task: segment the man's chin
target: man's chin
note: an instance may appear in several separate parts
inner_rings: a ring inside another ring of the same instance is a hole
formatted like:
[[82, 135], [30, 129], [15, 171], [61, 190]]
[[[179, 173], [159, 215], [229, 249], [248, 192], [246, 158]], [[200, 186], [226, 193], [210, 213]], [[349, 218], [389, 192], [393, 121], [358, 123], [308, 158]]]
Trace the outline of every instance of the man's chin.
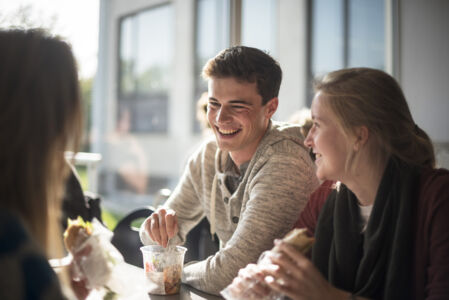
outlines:
[[223, 151], [231, 152], [236, 149], [235, 148], [232, 144], [218, 140], [217, 143], [219, 149]]
[[223, 151], [231, 152], [232, 150], [232, 148], [227, 145], [224, 145], [220, 143], [217, 143], [219, 149]]

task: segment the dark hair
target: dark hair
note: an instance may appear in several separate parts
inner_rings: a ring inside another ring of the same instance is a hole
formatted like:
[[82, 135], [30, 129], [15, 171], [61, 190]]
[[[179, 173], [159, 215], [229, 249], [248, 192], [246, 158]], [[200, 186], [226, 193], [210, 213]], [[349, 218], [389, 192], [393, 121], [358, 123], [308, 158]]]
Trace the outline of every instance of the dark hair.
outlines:
[[59, 235], [54, 235], [59, 229], [58, 218], [64, 182], [69, 170], [63, 154], [66, 149], [76, 151], [81, 135], [82, 126], [80, 97], [76, 64], [69, 45], [41, 30], [0, 30], [0, 182], [0, 207], [18, 215], [46, 251], [55, 249], [50, 245], [60, 244]]
[[205, 79], [214, 78], [221, 78], [232, 77], [240, 81], [244, 81], [252, 83], [256, 82], [258, 91], [262, 98], [262, 104], [264, 105], [271, 99], [278, 96], [279, 91], [282, 78], [282, 71], [278, 63], [268, 54], [256, 48], [241, 46], [235, 46], [222, 51], [216, 56], [207, 62], [203, 69], [202, 74]]
[[399, 85], [394, 78], [382, 71], [368, 68], [352, 68], [335, 71], [328, 74], [322, 79], [315, 82], [314, 87], [316, 92], [322, 92], [326, 97], [326, 104], [336, 116], [343, 130], [347, 133], [351, 133], [353, 129], [359, 126], [366, 126], [376, 140], [376, 153], [385, 156], [393, 155], [408, 163], [419, 166], [434, 167], [435, 163], [435, 157], [432, 143], [428, 135], [415, 124], [404, 95]]

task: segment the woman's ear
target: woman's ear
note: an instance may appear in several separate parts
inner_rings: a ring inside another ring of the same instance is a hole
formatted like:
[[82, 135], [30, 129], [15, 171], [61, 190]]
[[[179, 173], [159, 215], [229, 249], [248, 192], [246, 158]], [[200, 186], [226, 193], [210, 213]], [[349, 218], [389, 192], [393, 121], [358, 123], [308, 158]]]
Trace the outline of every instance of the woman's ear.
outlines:
[[357, 128], [356, 128], [354, 132], [355, 137], [354, 150], [354, 151], [358, 151], [367, 143], [369, 136], [369, 131], [367, 127], [365, 126], [361, 126]]

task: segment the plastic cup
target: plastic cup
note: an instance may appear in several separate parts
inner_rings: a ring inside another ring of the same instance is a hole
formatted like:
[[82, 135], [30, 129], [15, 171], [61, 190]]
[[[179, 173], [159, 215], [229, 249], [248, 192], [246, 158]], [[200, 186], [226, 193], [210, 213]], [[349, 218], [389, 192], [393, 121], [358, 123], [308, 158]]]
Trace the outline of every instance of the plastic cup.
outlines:
[[151, 294], [166, 295], [179, 293], [181, 282], [181, 278], [185, 252], [188, 250], [184, 247], [179, 246], [164, 248], [159, 245], [151, 245], [147, 246], [140, 247], [143, 256], [144, 270], [148, 285], [148, 292]]

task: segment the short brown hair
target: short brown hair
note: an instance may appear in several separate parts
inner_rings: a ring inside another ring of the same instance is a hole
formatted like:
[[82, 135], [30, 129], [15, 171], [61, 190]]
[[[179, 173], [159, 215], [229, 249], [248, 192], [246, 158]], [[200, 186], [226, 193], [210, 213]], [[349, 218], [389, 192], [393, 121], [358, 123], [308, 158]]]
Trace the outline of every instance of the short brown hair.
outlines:
[[202, 73], [203, 78], [207, 79], [214, 78], [223, 78], [232, 77], [239, 81], [244, 81], [252, 83], [256, 82], [258, 91], [262, 98], [262, 105], [264, 105], [271, 99], [278, 96], [279, 91], [282, 78], [282, 71], [278, 62], [273, 59], [270, 55], [258, 49], [244, 46], [234, 46], [222, 51], [216, 56], [208, 61], [204, 67]]
[[326, 97], [326, 104], [336, 116], [340, 125], [345, 133], [351, 133], [357, 126], [366, 126], [375, 139], [377, 155], [388, 156], [392, 155], [410, 164], [428, 167], [434, 167], [435, 161], [433, 146], [427, 134], [415, 124], [401, 88], [394, 78], [380, 70], [365, 68], [353, 68], [335, 71], [328, 74], [323, 78], [315, 82], [314, 86], [315, 92], [322, 92]]

